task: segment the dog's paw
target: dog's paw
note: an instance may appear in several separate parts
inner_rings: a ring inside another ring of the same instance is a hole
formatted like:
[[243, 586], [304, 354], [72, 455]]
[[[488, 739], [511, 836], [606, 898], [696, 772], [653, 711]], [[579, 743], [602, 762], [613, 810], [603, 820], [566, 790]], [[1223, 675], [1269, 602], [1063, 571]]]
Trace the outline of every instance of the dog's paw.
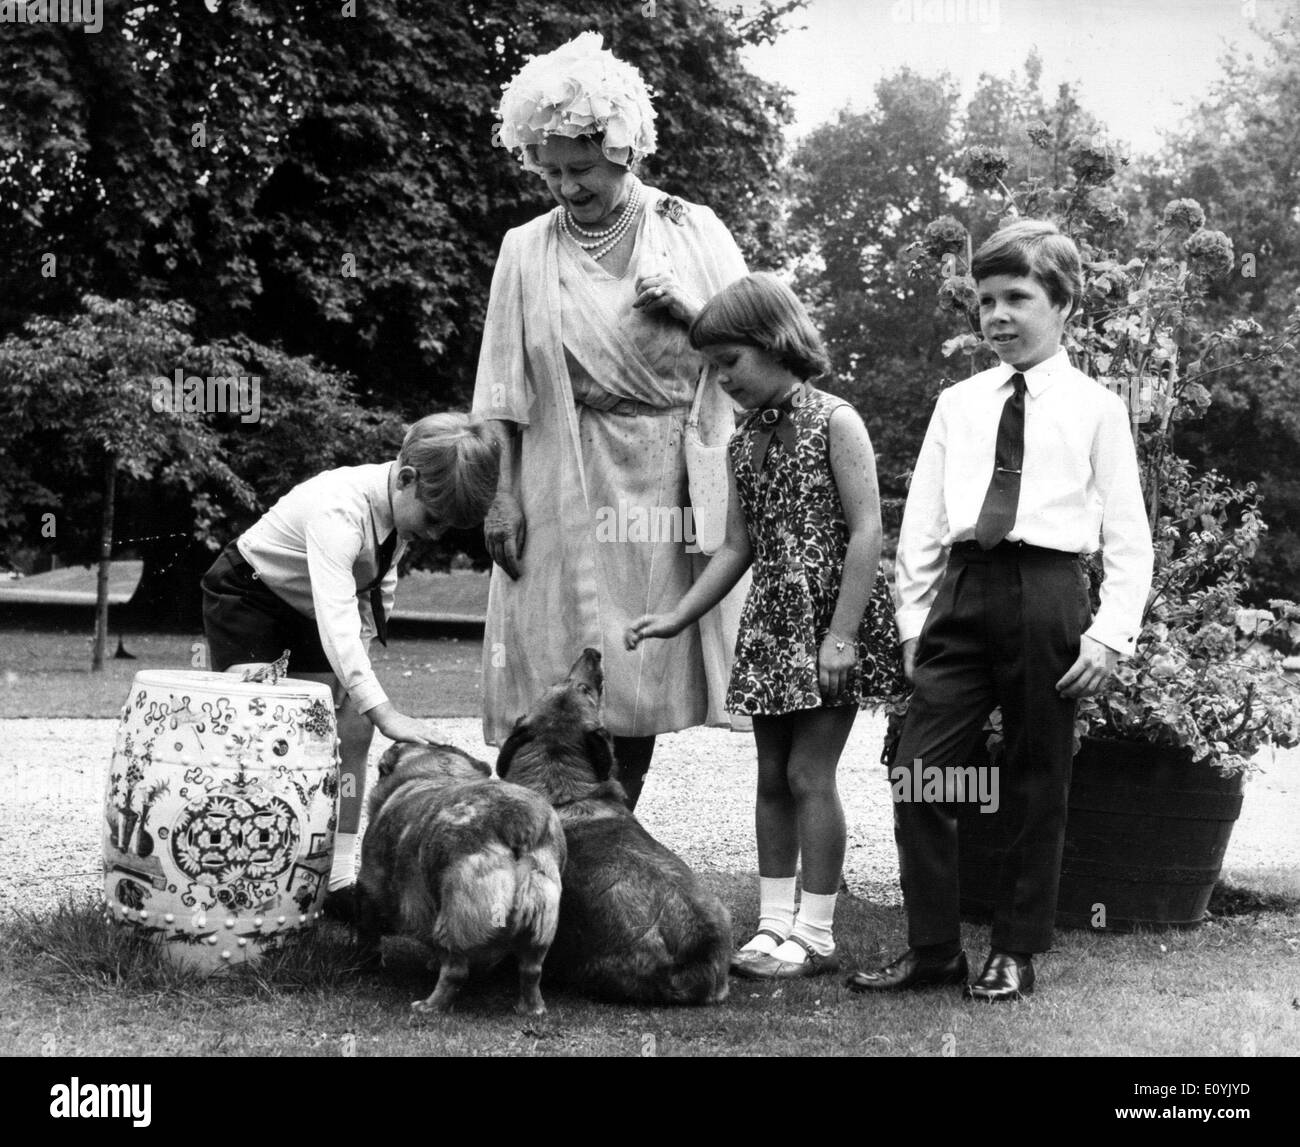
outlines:
[[426, 999], [412, 1001], [411, 1008], [412, 1013], [416, 1015], [444, 1015], [450, 1011], [452, 1006], [451, 1002], [440, 1004]]

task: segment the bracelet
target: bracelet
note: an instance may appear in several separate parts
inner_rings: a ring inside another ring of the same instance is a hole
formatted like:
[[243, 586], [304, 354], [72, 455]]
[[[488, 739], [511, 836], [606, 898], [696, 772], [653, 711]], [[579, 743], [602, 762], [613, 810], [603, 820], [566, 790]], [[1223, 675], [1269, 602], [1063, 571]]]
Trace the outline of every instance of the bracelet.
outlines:
[[854, 639], [842, 639], [832, 630], [828, 629], [827, 638], [834, 641], [836, 652], [842, 652], [851, 644], [855, 644]]

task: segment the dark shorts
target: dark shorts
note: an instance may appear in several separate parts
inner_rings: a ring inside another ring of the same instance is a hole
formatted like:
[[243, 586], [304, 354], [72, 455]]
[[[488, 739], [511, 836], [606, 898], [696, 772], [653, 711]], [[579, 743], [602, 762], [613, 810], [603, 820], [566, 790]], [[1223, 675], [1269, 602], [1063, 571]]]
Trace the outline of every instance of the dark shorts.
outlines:
[[290, 650], [289, 674], [334, 672], [323, 649], [315, 619], [300, 613], [270, 590], [231, 542], [202, 577], [204, 630], [214, 671], [221, 672], [236, 664], [276, 661], [286, 649]]

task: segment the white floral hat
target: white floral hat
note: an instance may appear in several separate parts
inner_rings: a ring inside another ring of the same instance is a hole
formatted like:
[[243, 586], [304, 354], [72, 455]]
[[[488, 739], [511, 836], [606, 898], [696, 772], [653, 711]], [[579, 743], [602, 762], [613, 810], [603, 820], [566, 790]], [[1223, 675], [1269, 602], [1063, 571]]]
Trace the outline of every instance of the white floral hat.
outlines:
[[586, 31], [564, 45], [527, 63], [504, 89], [493, 132], [493, 144], [515, 150], [524, 169], [539, 173], [541, 169], [529, 157], [527, 148], [544, 142], [551, 135], [573, 138], [602, 135], [602, 152], [610, 161], [625, 166], [656, 149], [655, 115], [646, 86], [637, 70], [604, 49], [601, 34]]

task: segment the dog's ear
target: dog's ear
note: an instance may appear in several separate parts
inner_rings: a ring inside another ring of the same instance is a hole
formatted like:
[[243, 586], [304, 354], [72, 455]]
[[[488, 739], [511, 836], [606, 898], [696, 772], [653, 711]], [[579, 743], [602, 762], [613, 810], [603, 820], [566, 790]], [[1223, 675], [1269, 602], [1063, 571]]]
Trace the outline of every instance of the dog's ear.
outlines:
[[532, 739], [531, 731], [526, 727], [522, 717], [516, 722], [514, 730], [500, 749], [496, 764], [497, 775], [501, 778], [505, 778], [513, 758], [520, 749]]
[[378, 772], [381, 779], [389, 776], [397, 765], [401, 749], [401, 744], [395, 743], [382, 755], [378, 764]]
[[605, 781], [609, 779], [615, 764], [615, 758], [613, 748], [613, 739], [604, 725], [588, 730], [584, 733], [586, 754], [598, 781]]

